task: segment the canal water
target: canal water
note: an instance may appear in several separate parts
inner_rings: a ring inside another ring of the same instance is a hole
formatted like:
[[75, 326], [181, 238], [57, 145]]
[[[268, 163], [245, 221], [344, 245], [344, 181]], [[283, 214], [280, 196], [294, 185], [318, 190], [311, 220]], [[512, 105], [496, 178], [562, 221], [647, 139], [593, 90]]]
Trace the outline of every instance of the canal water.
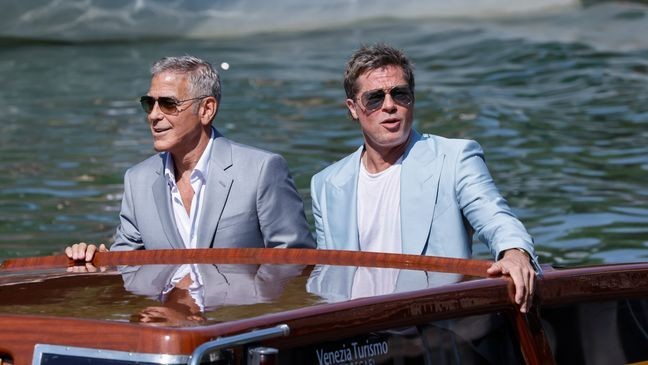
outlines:
[[[648, 260], [648, 36], [648, 6], [639, 3], [548, 1], [509, 1], [412, 2], [331, 1], [317, 7], [298, 1], [263, 2], [251, 1], [167, 1], [39, 1], [2, 7], [0, 34], [0, 258], [60, 253], [66, 245], [82, 240], [88, 242], [109, 242], [117, 224], [124, 170], [153, 153], [149, 131], [137, 99], [148, 90], [150, 64], [161, 56], [191, 54], [207, 59], [221, 70], [224, 98], [214, 126], [231, 139], [283, 154], [287, 159], [310, 218], [309, 180], [314, 173], [353, 151], [362, 141], [356, 124], [347, 119], [341, 82], [346, 58], [362, 44], [382, 41], [403, 49], [414, 60], [417, 83], [415, 121], [418, 131], [451, 137], [475, 139], [484, 147], [488, 164], [499, 188], [534, 237], [541, 262], [564, 266]], [[477, 257], [489, 257], [483, 244], [474, 245]]]

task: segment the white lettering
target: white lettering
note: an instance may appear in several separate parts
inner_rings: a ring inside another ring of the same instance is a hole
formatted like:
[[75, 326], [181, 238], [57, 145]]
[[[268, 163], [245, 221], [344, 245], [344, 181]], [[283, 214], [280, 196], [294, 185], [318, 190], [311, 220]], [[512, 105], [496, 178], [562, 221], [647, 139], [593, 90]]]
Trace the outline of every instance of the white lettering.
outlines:
[[372, 357], [389, 354], [388, 342], [384, 341], [377, 343], [368, 343], [368, 339], [364, 345], [359, 345], [355, 342], [351, 343], [353, 350], [355, 359], [364, 359], [370, 357]]
[[375, 363], [374, 357], [378, 356], [387, 355], [389, 352], [389, 346], [387, 341], [375, 342], [370, 343], [367, 339], [363, 345], [361, 345], [356, 342], [350, 342], [350, 348], [346, 348], [346, 344], [341, 346], [342, 348], [326, 351], [322, 348], [316, 349], [316, 353], [319, 365], [340, 365], [344, 364], [353, 365], [374, 365]]
[[334, 365], [341, 364], [352, 361], [352, 354], [350, 348], [344, 348], [336, 350], [328, 351], [324, 351], [324, 349], [316, 349], [317, 356], [319, 365]]

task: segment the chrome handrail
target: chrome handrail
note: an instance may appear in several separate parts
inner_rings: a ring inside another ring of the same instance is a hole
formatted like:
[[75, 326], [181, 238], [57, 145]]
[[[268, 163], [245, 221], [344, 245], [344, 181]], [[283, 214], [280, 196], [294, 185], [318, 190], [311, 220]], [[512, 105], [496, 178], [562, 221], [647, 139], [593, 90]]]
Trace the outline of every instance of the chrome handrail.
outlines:
[[194, 350], [188, 363], [190, 365], [198, 365], [200, 361], [207, 353], [227, 347], [239, 345], [276, 337], [283, 337], [289, 335], [290, 331], [289, 325], [282, 324], [277, 326], [269, 328], [257, 330], [241, 334], [228, 337], [222, 337], [202, 344]]

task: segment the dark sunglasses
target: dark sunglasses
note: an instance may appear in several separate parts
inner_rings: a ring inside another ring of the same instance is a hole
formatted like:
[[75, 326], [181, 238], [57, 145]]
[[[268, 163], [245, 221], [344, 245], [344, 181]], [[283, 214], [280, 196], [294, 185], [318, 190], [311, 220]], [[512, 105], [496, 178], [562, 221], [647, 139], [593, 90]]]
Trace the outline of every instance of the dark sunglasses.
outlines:
[[408, 85], [397, 85], [386, 91], [382, 89], [371, 90], [363, 93], [361, 96], [360, 100], [366, 112], [372, 112], [382, 107], [386, 94], [389, 93], [394, 102], [399, 105], [407, 108], [414, 100], [413, 94], [412, 94]]
[[210, 95], [206, 95], [197, 97], [183, 100], [178, 100], [173, 97], [163, 97], [155, 98], [151, 96], [144, 96], [140, 97], [140, 103], [143, 109], [147, 114], [151, 113], [154, 107], [156, 102], [157, 102], [161, 111], [165, 114], [176, 114], [181, 112], [186, 109], [181, 110], [179, 107], [183, 102], [191, 101], [200, 100], [209, 96]]

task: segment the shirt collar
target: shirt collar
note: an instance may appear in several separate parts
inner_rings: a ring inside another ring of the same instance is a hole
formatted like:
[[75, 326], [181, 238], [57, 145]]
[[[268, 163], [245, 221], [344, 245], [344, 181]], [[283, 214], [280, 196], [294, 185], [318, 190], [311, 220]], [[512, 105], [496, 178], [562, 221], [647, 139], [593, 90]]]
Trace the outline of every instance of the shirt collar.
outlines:
[[[199, 177], [205, 182], [208, 171], [213, 141], [215, 138], [215, 131], [213, 127], [211, 127], [211, 133], [209, 141], [198, 162], [192, 171], [191, 176], [192, 181], [195, 177]], [[165, 162], [164, 173], [165, 177], [170, 187], [175, 187], [176, 185], [174, 169], [173, 158], [171, 154], [167, 152], [165, 155], [164, 164]]]

